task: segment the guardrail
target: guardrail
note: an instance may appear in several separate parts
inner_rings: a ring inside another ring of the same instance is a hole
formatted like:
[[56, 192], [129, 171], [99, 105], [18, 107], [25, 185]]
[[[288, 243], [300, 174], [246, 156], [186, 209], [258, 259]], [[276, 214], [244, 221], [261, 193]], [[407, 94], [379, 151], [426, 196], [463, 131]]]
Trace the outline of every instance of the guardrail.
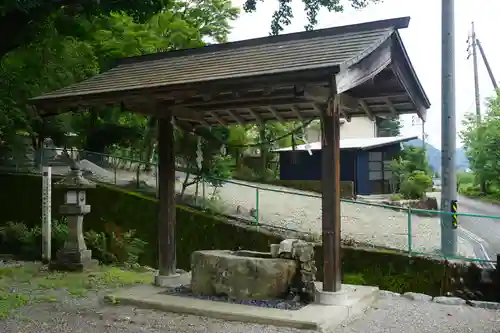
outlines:
[[[458, 249], [460, 255], [456, 257], [444, 256], [439, 252], [440, 238], [440, 216], [454, 214], [450, 212], [398, 207], [377, 203], [354, 200], [342, 199], [343, 236], [348, 240], [383, 248], [391, 248], [403, 251], [410, 256], [420, 255], [450, 259], [471, 261], [486, 266], [495, 264], [495, 259], [488, 251], [486, 241], [469, 230], [462, 227], [459, 223], [457, 232], [459, 236]], [[186, 179], [185, 168], [178, 164], [179, 169], [176, 179], [176, 190], [194, 198], [192, 204], [204, 209], [209, 208], [222, 214], [242, 218], [256, 225], [267, 225], [275, 228], [302, 233], [307, 233], [319, 238], [321, 231], [321, 194], [274, 186], [227, 179], [203, 178], [193, 175], [188, 175], [187, 181], [195, 184], [183, 189], [183, 183]], [[127, 158], [80, 150], [69, 150], [71, 157], [80, 163], [82, 170], [94, 179], [100, 182], [115, 185], [139, 192], [156, 192], [158, 181], [156, 164]], [[44, 159], [48, 165], [52, 165], [54, 174], [67, 172], [68, 169], [61, 154], [63, 149], [53, 150], [44, 151]], [[457, 213], [458, 219], [470, 219], [469, 224], [475, 226], [487, 220], [500, 220], [500, 216], [488, 216], [475, 214]]]

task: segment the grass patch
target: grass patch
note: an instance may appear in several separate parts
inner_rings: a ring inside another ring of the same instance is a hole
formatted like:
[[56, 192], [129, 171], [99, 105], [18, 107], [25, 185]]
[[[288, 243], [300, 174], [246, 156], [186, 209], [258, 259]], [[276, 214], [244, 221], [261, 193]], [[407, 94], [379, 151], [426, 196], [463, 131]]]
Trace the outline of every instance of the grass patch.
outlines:
[[109, 290], [131, 285], [146, 283], [151, 283], [152, 279], [151, 273], [147, 273], [132, 271], [127, 271], [117, 267], [101, 267], [95, 272], [76, 273], [58, 272], [51, 272], [46, 270], [42, 265], [33, 263], [27, 263], [18, 267], [4, 267], [0, 268], [0, 319], [7, 317], [11, 312], [24, 306], [38, 302], [51, 303], [61, 301], [63, 296], [68, 296], [74, 298], [82, 298], [92, 291]]
[[342, 281], [344, 284], [359, 285], [366, 285], [366, 282], [362, 274], [345, 274]]

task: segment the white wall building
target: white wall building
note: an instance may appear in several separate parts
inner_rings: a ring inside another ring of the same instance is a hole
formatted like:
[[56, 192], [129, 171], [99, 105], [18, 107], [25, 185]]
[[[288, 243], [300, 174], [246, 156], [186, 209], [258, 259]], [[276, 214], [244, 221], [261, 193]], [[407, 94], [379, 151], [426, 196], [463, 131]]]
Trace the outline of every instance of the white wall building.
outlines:
[[[377, 137], [377, 129], [376, 122], [371, 120], [367, 117], [353, 117], [350, 122], [348, 122], [341, 118], [340, 135], [340, 139], [369, 138], [373, 138]], [[321, 141], [321, 132], [319, 124], [314, 124], [313, 126], [309, 126], [306, 130], [306, 136], [308, 141], [311, 142]]]

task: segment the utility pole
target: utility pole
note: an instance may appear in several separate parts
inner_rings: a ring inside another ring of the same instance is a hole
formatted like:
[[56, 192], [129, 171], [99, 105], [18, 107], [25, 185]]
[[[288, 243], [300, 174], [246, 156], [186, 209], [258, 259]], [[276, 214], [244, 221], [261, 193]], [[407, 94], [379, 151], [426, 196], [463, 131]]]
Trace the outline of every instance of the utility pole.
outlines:
[[470, 45], [468, 46], [472, 48], [473, 67], [474, 77], [475, 102], [476, 108], [476, 116], [478, 125], [481, 121], [481, 113], [480, 96], [479, 87], [478, 70], [477, 47], [477, 43], [475, 31], [474, 22], [471, 22], [471, 35], [469, 39]]
[[[478, 69], [477, 50], [478, 47], [479, 49], [493, 85], [498, 95], [498, 88], [490, 66], [483, 49], [476, 35], [474, 23], [473, 21], [471, 24], [471, 35], [467, 42], [469, 43], [468, 50], [472, 47], [473, 66], [474, 76], [475, 100], [476, 108], [476, 117], [477, 125], [481, 124], [481, 110], [479, 88]], [[487, 193], [487, 188], [485, 180], [480, 180], [480, 188], [482, 193]], [[468, 59], [470, 55], [469, 52]]]
[[[456, 141], [455, 91], [455, 53], [454, 0], [442, 0], [442, 90], [441, 145], [442, 155], [441, 166], [442, 184], [441, 207], [442, 211], [452, 212], [452, 203], [456, 202], [457, 196], [455, 163]], [[457, 230], [450, 213], [441, 215], [441, 250], [444, 256], [456, 256], [457, 252]]]
[[486, 56], [483, 48], [481, 44], [479, 39], [476, 36], [476, 43], [481, 55], [486, 68], [493, 86], [498, 96], [500, 93], [498, 85]]

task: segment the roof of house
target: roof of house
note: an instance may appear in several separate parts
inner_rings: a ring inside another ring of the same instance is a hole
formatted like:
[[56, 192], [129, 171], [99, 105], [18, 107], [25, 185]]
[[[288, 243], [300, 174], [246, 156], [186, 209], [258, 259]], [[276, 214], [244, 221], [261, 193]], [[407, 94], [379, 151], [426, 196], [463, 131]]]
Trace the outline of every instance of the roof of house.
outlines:
[[[419, 138], [416, 136], [399, 136], [395, 137], [382, 137], [366, 138], [362, 138], [340, 139], [340, 149], [356, 149], [363, 150], [372, 149], [378, 147], [386, 146], [403, 142], [405, 142]], [[321, 141], [310, 143], [308, 148], [308, 144], [296, 145], [295, 150], [321, 150]], [[294, 147], [284, 147], [286, 148], [275, 149], [274, 152], [288, 151], [292, 151]]]

